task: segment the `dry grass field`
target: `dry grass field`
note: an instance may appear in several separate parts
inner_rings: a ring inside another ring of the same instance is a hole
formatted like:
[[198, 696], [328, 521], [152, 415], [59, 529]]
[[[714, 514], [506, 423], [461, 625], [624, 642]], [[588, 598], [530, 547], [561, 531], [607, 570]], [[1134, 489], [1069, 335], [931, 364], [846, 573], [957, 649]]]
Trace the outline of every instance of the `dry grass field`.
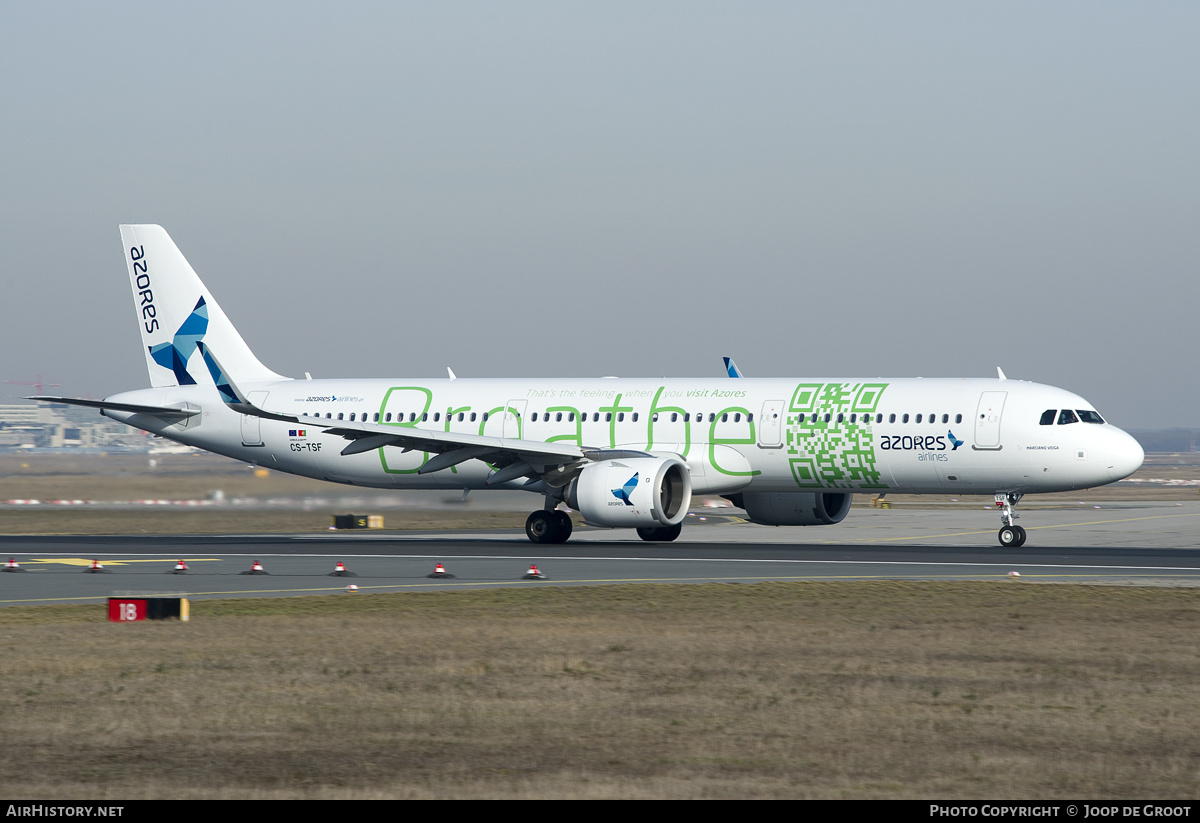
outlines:
[[1200, 792], [1200, 590], [1038, 585], [1005, 580], [998, 583], [825, 583], [587, 587], [196, 602], [191, 622], [108, 624], [98, 605], [0, 609], [0, 795], [16, 799], [265, 798], [1195, 798]]

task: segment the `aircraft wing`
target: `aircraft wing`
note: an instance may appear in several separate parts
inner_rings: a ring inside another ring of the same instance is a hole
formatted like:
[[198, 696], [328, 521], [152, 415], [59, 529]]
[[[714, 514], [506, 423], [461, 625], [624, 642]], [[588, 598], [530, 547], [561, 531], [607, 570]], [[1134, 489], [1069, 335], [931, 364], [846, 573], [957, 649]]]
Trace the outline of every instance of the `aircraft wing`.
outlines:
[[198, 346], [224, 404], [239, 413], [323, 429], [326, 433], [340, 436], [352, 441], [341, 451], [342, 455], [358, 454], [386, 446], [400, 447], [406, 450], [431, 452], [436, 454], [420, 468], [418, 473], [429, 473], [447, 468], [470, 459], [480, 459], [499, 467], [487, 482], [493, 485], [526, 476], [539, 476], [553, 484], [560, 479], [565, 483], [575, 472], [575, 465], [599, 455], [571, 444], [534, 441], [366, 422], [352, 423], [272, 412], [254, 405], [234, 383], [208, 346], [199, 341]]
[[407, 450], [432, 452], [436, 454], [419, 469], [420, 474], [438, 471], [471, 459], [480, 459], [500, 467], [501, 478], [488, 481], [493, 484], [529, 474], [543, 475], [548, 472], [561, 471], [571, 464], [588, 459], [588, 451], [572, 444], [544, 442], [402, 426], [371, 423], [350, 423], [304, 419], [300, 423], [324, 428], [325, 433], [343, 437], [351, 441], [342, 451], [342, 455], [356, 454], [387, 446], [401, 447]]

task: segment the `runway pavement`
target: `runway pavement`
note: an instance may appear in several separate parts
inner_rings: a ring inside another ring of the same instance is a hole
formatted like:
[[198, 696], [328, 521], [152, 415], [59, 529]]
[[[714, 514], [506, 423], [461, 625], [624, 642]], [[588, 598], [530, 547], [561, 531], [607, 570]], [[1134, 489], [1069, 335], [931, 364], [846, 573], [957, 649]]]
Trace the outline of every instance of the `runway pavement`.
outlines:
[[[520, 532], [327, 532], [285, 535], [161, 535], [0, 537], [0, 562], [14, 557], [24, 572], [0, 574], [0, 605], [96, 602], [115, 594], [181, 593], [193, 599], [341, 593], [352, 582], [363, 592], [410, 591], [508, 586], [583, 585], [647, 582], [711, 582], [748, 583], [766, 580], [1003, 580], [1016, 571], [1024, 582], [1078, 582], [1136, 585], [1200, 585], [1200, 503], [1139, 503], [1022, 512], [1029, 542], [1019, 549], [1001, 549], [994, 538], [1000, 522], [995, 511], [954, 509], [888, 510], [855, 509], [841, 525], [816, 528], [776, 528], [756, 526], [723, 514], [694, 511], [680, 539], [667, 545], [642, 542], [633, 532], [579, 528], [567, 545], [535, 546]], [[521, 580], [532, 563], [549, 577], [543, 581]], [[357, 576], [346, 578], [329, 576], [338, 560]], [[432, 579], [428, 576], [439, 561], [454, 578]], [[245, 575], [253, 560], [261, 561], [267, 575]], [[182, 558], [190, 568], [186, 575], [169, 574]], [[102, 562], [104, 573], [86, 573], [93, 560]]]

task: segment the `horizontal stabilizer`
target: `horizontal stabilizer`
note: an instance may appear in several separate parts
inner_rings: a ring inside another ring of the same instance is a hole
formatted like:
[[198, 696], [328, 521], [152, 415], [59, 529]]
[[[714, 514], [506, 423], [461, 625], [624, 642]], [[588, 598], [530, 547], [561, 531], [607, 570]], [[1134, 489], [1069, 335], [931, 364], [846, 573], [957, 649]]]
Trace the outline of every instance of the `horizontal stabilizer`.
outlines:
[[33, 396], [24, 399], [46, 402], [66, 404], [94, 408], [102, 410], [110, 410], [151, 415], [167, 419], [184, 419], [200, 413], [199, 409], [187, 409], [180, 407], [164, 407], [75, 398], [48, 396]]

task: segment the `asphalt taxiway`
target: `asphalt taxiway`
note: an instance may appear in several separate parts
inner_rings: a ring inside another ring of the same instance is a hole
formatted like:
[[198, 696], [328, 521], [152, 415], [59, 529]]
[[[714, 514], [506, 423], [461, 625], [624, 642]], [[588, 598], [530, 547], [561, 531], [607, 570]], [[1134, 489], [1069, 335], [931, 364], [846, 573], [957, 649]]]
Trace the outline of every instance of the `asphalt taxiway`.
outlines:
[[[579, 528], [567, 545], [531, 545], [521, 532], [331, 532], [298, 534], [55, 536], [0, 536], [0, 562], [15, 559], [23, 572], [0, 573], [0, 605], [97, 602], [115, 594], [179, 593], [194, 599], [340, 593], [352, 582], [360, 592], [414, 591], [509, 586], [722, 582], [747, 583], [769, 580], [1001, 580], [1018, 574], [1023, 581], [1200, 586], [1200, 503], [1142, 503], [1029, 511], [1021, 519], [1030, 536], [1020, 549], [1002, 549], [995, 543], [996, 512], [928, 509], [897, 511], [855, 509], [843, 524], [820, 528], [776, 528], [756, 526], [722, 514], [694, 512], [679, 540], [668, 544], [643, 543], [631, 532]], [[531, 564], [547, 575], [546, 580], [523, 580]], [[340, 560], [354, 577], [330, 576]], [[454, 577], [430, 578], [438, 562]], [[267, 574], [247, 575], [253, 561], [261, 562]], [[180, 559], [189, 566], [187, 574], [171, 574]], [[102, 573], [85, 571], [98, 559]]]

